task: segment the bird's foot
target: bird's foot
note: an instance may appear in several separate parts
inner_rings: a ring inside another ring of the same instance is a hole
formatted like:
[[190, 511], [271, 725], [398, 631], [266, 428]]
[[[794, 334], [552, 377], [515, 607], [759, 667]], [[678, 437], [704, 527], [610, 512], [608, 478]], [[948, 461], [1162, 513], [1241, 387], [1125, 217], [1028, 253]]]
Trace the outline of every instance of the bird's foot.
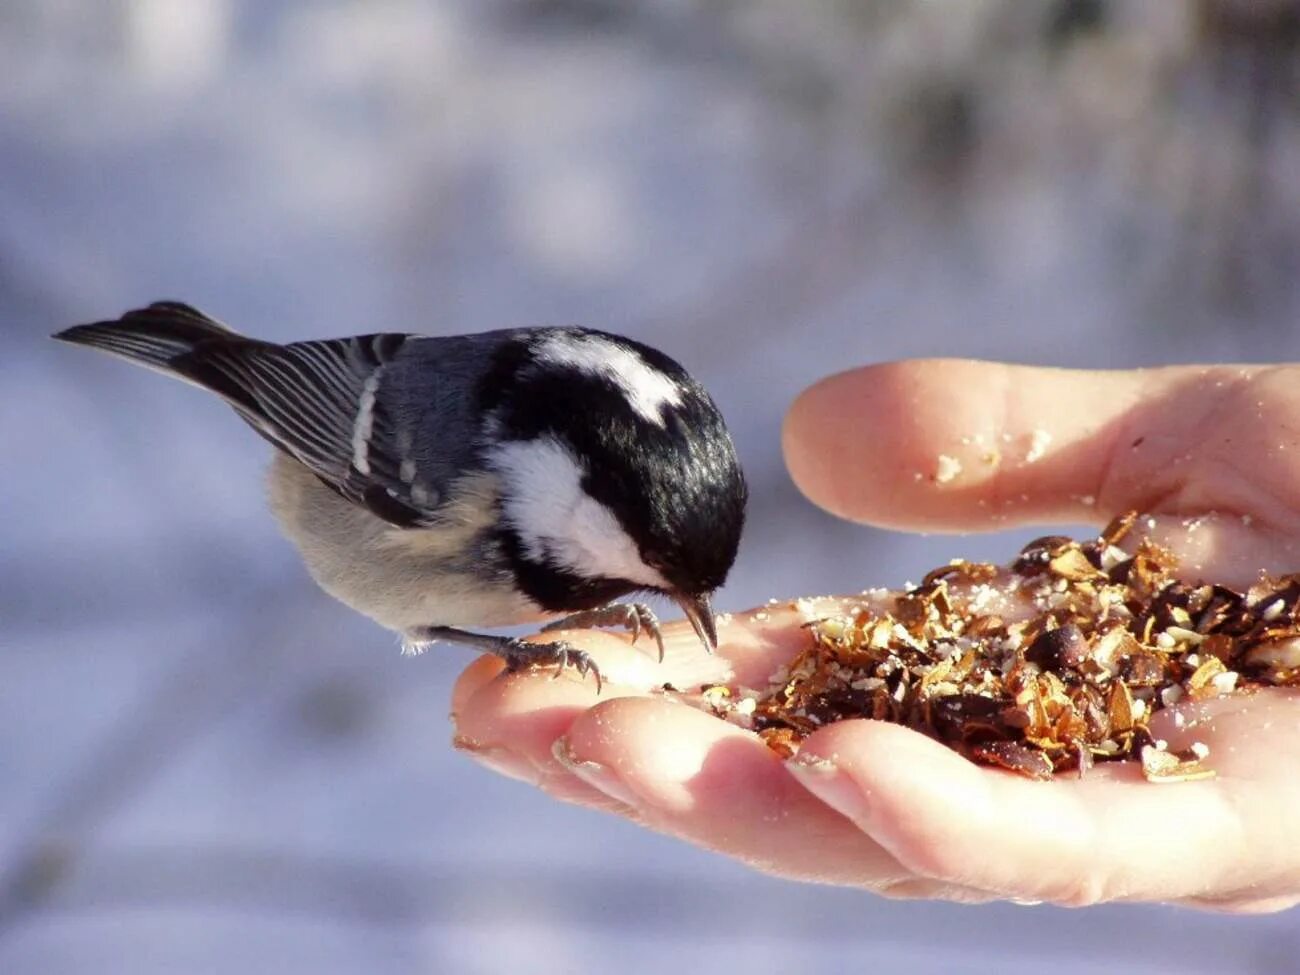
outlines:
[[599, 668], [590, 654], [564, 641], [541, 643], [510, 639], [500, 652], [510, 672], [514, 672], [526, 667], [553, 665], [557, 668], [552, 678], [557, 678], [565, 667], [572, 667], [583, 678], [589, 673], [594, 677], [598, 694], [602, 690], [603, 682]]
[[431, 627], [418, 628], [406, 634], [404, 646], [419, 652], [429, 643], [436, 641], [457, 643], [495, 654], [504, 660], [508, 671], [516, 672], [527, 667], [555, 665], [555, 678], [567, 667], [572, 667], [583, 678], [590, 673], [595, 679], [598, 694], [602, 690], [603, 682], [601, 674], [593, 658], [586, 652], [566, 642], [536, 643], [513, 638], [474, 633], [449, 627]]
[[643, 631], [651, 635], [657, 644], [659, 661], [664, 662], [665, 648], [657, 615], [647, 606], [640, 603], [615, 603], [607, 606], [572, 614], [543, 626], [543, 631], [577, 628], [619, 626], [626, 627], [631, 633], [633, 644]]

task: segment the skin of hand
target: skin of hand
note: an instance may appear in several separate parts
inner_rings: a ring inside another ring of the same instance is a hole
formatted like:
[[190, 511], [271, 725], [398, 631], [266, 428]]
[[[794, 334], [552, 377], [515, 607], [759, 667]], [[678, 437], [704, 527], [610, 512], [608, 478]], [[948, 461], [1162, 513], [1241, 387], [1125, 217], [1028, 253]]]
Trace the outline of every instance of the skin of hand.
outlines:
[[[855, 886], [892, 897], [1085, 905], [1114, 901], [1156, 901], [1240, 913], [1274, 912], [1300, 903], [1300, 850], [1293, 824], [1300, 802], [1300, 693], [1277, 689], [1181, 705], [1182, 728], [1167, 708], [1151, 724], [1175, 748], [1203, 741], [1218, 776], [1206, 781], [1153, 786], [1132, 763], [1100, 764], [1083, 777], [1039, 782], [973, 764], [917, 732], [871, 719], [836, 723], [809, 736], [797, 758], [784, 762], [753, 734], [656, 690], [722, 680], [758, 688], [807, 641], [802, 623], [835, 610], [831, 603], [800, 612], [791, 604], [721, 619], [719, 654], [706, 659], [687, 625], [665, 626], [668, 657], [662, 666], [622, 635], [597, 632], [552, 633], [592, 652], [608, 681], [599, 697], [592, 681], [540, 672], [505, 674], [495, 658], [482, 658], [463, 672], [452, 697], [457, 746], [490, 768], [536, 785], [556, 798], [604, 810], [791, 879]], [[934, 359], [871, 366], [828, 378], [802, 394], [787, 417], [783, 442], [792, 477], [810, 499], [845, 519], [905, 530], [971, 532], [1033, 524], [1096, 523], [1131, 508], [1151, 514], [1149, 534], [1179, 553], [1184, 576], [1246, 586], [1264, 571], [1300, 571], [1300, 367], [1177, 367], [1119, 372], [1073, 371]]]

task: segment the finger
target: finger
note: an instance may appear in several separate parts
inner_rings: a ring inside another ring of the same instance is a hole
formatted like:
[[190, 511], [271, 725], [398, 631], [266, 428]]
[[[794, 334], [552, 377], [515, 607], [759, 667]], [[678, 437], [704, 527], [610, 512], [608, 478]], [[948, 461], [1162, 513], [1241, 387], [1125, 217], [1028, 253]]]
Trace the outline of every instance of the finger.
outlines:
[[552, 680], [536, 675], [506, 675], [485, 684], [467, 700], [456, 714], [453, 744], [463, 753], [497, 772], [539, 786], [547, 773], [554, 771], [550, 748], [551, 742], [563, 735], [574, 718], [597, 700], [594, 687], [572, 680]]
[[1251, 897], [1247, 896], [1224, 898], [1188, 898], [1177, 902], [1184, 906], [1221, 913], [1249, 915], [1275, 913], [1291, 909], [1300, 904], [1300, 896], [1292, 895], [1274, 897]]
[[[813, 501], [846, 518], [901, 528], [928, 530], [991, 530], [1022, 523], [1105, 520], [1109, 514], [1128, 509], [1153, 510], [1180, 492], [1208, 462], [1227, 455], [1262, 458], [1276, 454], [1278, 431], [1260, 417], [1295, 407], [1295, 396], [1279, 384], [1255, 382], [1265, 373], [1254, 367], [1179, 367], [1107, 372], [1036, 368], [959, 360], [916, 360], [867, 367], [828, 378], [801, 394], [787, 417], [783, 438], [788, 465], [797, 484]], [[1258, 485], [1221, 483], [1220, 509], [1232, 511], [1256, 499]], [[1186, 497], [1188, 513], [1206, 498]]]
[[[483, 683], [463, 701], [455, 716], [455, 735], [463, 742], [472, 743], [471, 751], [493, 750], [510, 752], [518, 756], [535, 781], [537, 771], [557, 771], [551, 752], [552, 743], [563, 735], [576, 716], [606, 698], [626, 693], [640, 693], [639, 689], [631, 690], [606, 680], [599, 693], [593, 680], [566, 673], [559, 676], [539, 669], [513, 673], [503, 672]], [[592, 634], [593, 638], [587, 645], [592, 647], [607, 638], [605, 634]]]
[[899, 882], [885, 887], [878, 892], [889, 899], [942, 901], [965, 904], [983, 904], [1002, 899], [998, 894], [960, 885], [948, 884], [926, 879], [913, 879]]
[[[664, 626], [666, 650], [664, 663], [659, 662], [656, 649], [643, 638], [635, 643], [630, 634], [592, 629], [554, 630], [525, 637], [526, 641], [544, 644], [562, 641], [588, 654], [599, 671], [602, 682], [645, 691], [670, 683], [682, 687], [731, 679], [734, 672], [726, 655], [710, 655], [700, 646], [698, 638], [684, 621]], [[493, 681], [536, 676], [559, 682], [585, 682], [596, 688], [595, 677], [579, 673], [572, 665], [561, 669], [557, 665], [541, 664], [508, 674], [504, 661], [491, 654], [479, 658], [460, 675], [453, 689], [451, 709], [454, 719], [483, 686]], [[746, 646], [757, 643], [756, 638], [738, 632], [739, 645]]]
[[483, 763], [513, 777], [539, 785], [549, 777], [570, 776], [571, 769], [556, 753], [556, 743], [562, 739], [579, 716], [596, 705], [624, 696], [639, 696], [647, 692], [642, 689], [607, 683], [598, 695], [593, 686], [576, 681], [552, 680], [541, 672], [524, 672], [504, 675], [483, 685], [463, 705], [457, 715], [454, 740], [457, 747]]
[[806, 621], [819, 615], [831, 615], [840, 605], [839, 601], [819, 600], [765, 607], [742, 614], [727, 614], [719, 620], [720, 646], [716, 655], [705, 654], [692, 627], [684, 621], [663, 627], [667, 655], [662, 665], [633, 648], [627, 636], [592, 630], [553, 632], [535, 638], [541, 641], [563, 639], [592, 655], [605, 678], [600, 692], [593, 681], [568, 672], [562, 675], [540, 668], [508, 673], [502, 660], [488, 654], [471, 664], [458, 679], [452, 693], [452, 718], [460, 748], [484, 759], [492, 757], [503, 765], [501, 750], [515, 750], [525, 763], [508, 774], [532, 779], [534, 769], [552, 767], [551, 746], [578, 712], [613, 697], [661, 692], [666, 688], [689, 693], [706, 683], [727, 681], [744, 686], [764, 686], [774, 669], [784, 664], [807, 643]]
[[[770, 602], [765, 606], [719, 617], [719, 646], [715, 655], [727, 663], [727, 683], [743, 688], [762, 689], [772, 683], [774, 674], [810, 645], [808, 625], [815, 621], [842, 614], [848, 605], [870, 605], [874, 600], [859, 597], [820, 597]], [[691, 684], [679, 683], [678, 687], [687, 688]]]
[[[647, 691], [665, 686], [684, 687], [731, 680], [733, 673], [728, 655], [712, 653], [705, 649], [691, 626], [683, 620], [661, 625], [661, 633], [664, 643], [664, 659], [660, 661], [656, 642], [644, 635], [635, 640], [629, 632], [588, 629], [551, 630], [533, 638], [541, 641], [562, 640], [590, 654], [599, 667], [603, 679], [628, 689]], [[720, 641], [729, 640], [738, 635], [747, 640], [719, 620], [718, 632]]]
[[552, 632], [538, 639], [564, 639], [591, 653], [605, 672], [639, 679], [636, 685], [607, 681], [599, 694], [589, 680], [555, 679], [543, 668], [506, 674], [503, 661], [486, 655], [466, 669], [453, 690], [454, 743], [457, 749], [498, 773], [539, 786], [555, 797], [607, 810], [611, 800], [573, 776], [554, 759], [553, 746], [581, 711], [613, 697], [660, 692], [666, 685], [690, 694], [704, 682], [727, 680], [743, 686], [762, 686], [771, 674], [807, 643], [806, 620], [835, 613], [841, 601], [822, 599], [764, 607], [744, 614], [724, 614], [718, 626], [721, 643], [716, 657], [704, 654], [693, 628], [684, 621], [663, 628], [668, 651], [663, 665], [648, 666], [624, 635], [594, 631]]
[[607, 796], [576, 778], [554, 758], [553, 743], [564, 735], [575, 718], [603, 698], [628, 690], [607, 683], [598, 696], [592, 680], [554, 679], [542, 672], [501, 673], [499, 668], [482, 667], [494, 676], [469, 691], [478, 675], [468, 675], [458, 689], [463, 699], [453, 717], [455, 728], [453, 743], [458, 750], [493, 771], [538, 787], [555, 798], [606, 811], [626, 812]]
[[787, 461], [797, 484], [811, 499], [844, 517], [904, 528], [955, 529], [1000, 527], [1013, 520], [1041, 518], [1076, 520], [1094, 515], [1082, 499], [1096, 496], [1114, 437], [1109, 432], [1144, 399], [1168, 385], [1171, 377], [1155, 371], [1130, 380], [1130, 374], [1043, 369], [959, 360], [917, 360], [871, 366], [827, 378], [803, 393], [791, 408], [783, 433]]
[[1083, 779], [1037, 782], [973, 765], [942, 745], [907, 729], [874, 721], [848, 721], [823, 729], [807, 739], [791, 770], [813, 792], [856, 823], [903, 864], [922, 876], [1024, 899], [1079, 906], [1120, 898], [1163, 900], [1200, 895], [1225, 886], [1242, 864], [1251, 863], [1251, 837], [1244, 832], [1234, 800], [1219, 780], [1152, 787], [1133, 764], [1099, 767]]
[[1300, 560], [1300, 532], [1288, 527], [1277, 527], [1277, 522], [1266, 523], [1249, 514], [1211, 512], [1198, 515], [1144, 515], [1139, 520], [1136, 533], [1124, 544], [1128, 548], [1137, 536], [1149, 538], [1169, 549], [1178, 557], [1176, 572], [1180, 577], [1193, 582], [1209, 581], [1244, 589], [1257, 582], [1262, 572], [1285, 574], [1293, 571]]
[[1235, 777], [1250, 780], [1261, 780], [1277, 773], [1294, 761], [1295, 743], [1300, 740], [1300, 690], [1292, 688], [1266, 688], [1242, 693], [1225, 694], [1201, 700], [1185, 700], [1172, 707], [1160, 708], [1153, 715], [1148, 726], [1153, 737], [1166, 740], [1171, 749], [1185, 749], [1197, 743], [1224, 746], [1211, 755], [1214, 767]]
[[476, 659], [463, 671], [454, 684], [451, 696], [450, 714], [453, 725], [472, 697], [484, 686], [499, 675], [505, 668], [505, 662], [497, 656], [486, 654]]
[[[684, 675], [731, 674], [726, 660], [703, 655], [693, 630], [683, 623], [673, 635], [674, 649], [681, 651], [667, 657], [664, 666], [632, 645], [630, 635], [593, 630], [552, 631], [534, 638], [540, 643], [563, 639], [591, 655], [603, 675], [602, 685], [569, 669], [561, 672], [549, 667], [528, 668], [511, 673], [492, 656], [475, 663], [462, 675], [453, 693], [454, 744], [459, 750], [497, 772], [538, 786], [555, 797], [602, 808], [610, 806], [606, 797], [573, 777], [555, 758], [552, 747], [578, 715], [597, 704], [621, 696], [654, 693], [672, 680], [683, 681]], [[694, 653], [686, 652], [691, 640], [695, 643]]]
[[[754, 688], [766, 686], [772, 673], [808, 645], [807, 623], [843, 612], [847, 603], [864, 604], [863, 596], [852, 599], [832, 597], [807, 598], [771, 604], [742, 612], [720, 614], [717, 618], [719, 645], [712, 654], [703, 648], [692, 626], [684, 620], [663, 624], [662, 631], [666, 651], [663, 663], [645, 653], [644, 640], [633, 642], [630, 634], [593, 630], [550, 631], [528, 639], [548, 642], [562, 639], [593, 656], [605, 680], [620, 686], [624, 692], [632, 690], [647, 692], [668, 687], [687, 691], [708, 683], [731, 683]], [[483, 686], [496, 679], [520, 679], [528, 675], [551, 676], [542, 668], [504, 677], [505, 664], [498, 658], [488, 654], [471, 664], [460, 676], [453, 690], [451, 711], [454, 720]]]
[[789, 877], [878, 889], [912, 878], [892, 856], [800, 786], [790, 777], [781, 760], [754, 735], [680, 703], [665, 699], [623, 698], [602, 703], [574, 721], [562, 746], [567, 765], [584, 781], [635, 810], [645, 824], [705, 847], [729, 854], [761, 870]]

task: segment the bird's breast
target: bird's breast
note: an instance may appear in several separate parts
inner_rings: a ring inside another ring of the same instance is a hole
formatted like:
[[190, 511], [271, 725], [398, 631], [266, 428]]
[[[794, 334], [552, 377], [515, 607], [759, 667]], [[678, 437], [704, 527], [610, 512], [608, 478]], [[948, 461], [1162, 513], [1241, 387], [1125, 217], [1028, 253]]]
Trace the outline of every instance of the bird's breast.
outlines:
[[401, 632], [423, 626], [496, 627], [535, 622], [547, 617], [538, 605], [518, 591], [493, 539], [497, 517], [495, 480], [489, 475], [475, 475], [460, 485], [446, 506], [445, 518], [434, 528], [399, 529], [337, 495], [294, 459], [279, 454], [273, 463], [269, 479], [269, 503], [286, 536], [296, 545], [313, 579], [331, 595], [386, 627]]

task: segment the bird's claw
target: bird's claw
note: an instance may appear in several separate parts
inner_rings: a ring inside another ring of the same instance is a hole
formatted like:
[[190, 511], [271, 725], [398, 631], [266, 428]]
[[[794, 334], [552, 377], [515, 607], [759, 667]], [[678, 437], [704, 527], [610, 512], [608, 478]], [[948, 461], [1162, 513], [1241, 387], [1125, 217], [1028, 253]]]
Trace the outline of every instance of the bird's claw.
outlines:
[[640, 603], [617, 603], [595, 609], [575, 613], [545, 625], [542, 631], [549, 631], [568, 628], [622, 626], [629, 630], [634, 644], [643, 631], [654, 637], [658, 650], [658, 659], [662, 663], [665, 657], [665, 646], [657, 616], [648, 606]]
[[642, 629], [651, 635], [655, 641], [658, 652], [658, 659], [661, 664], [665, 658], [665, 646], [658, 618], [651, 609], [643, 604], [631, 604], [637, 620], [637, 624], [633, 632], [632, 637], [634, 644]]
[[548, 643], [535, 643], [518, 640], [512, 642], [502, 655], [506, 662], [508, 671], [516, 672], [526, 667], [552, 665], [556, 668], [552, 678], [557, 680], [566, 667], [572, 667], [583, 679], [589, 674], [594, 677], [598, 694], [603, 690], [603, 679], [595, 660], [585, 651], [579, 649], [564, 641]]

